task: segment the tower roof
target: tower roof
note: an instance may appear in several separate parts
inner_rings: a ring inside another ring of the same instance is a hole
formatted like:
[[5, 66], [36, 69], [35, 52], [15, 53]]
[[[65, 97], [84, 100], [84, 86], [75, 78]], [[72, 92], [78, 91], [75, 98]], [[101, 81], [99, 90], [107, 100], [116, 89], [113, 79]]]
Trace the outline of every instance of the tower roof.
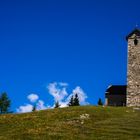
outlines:
[[134, 33], [135, 35], [140, 37], [140, 29], [136, 28], [128, 35], [127, 35], [126, 39], [128, 42], [129, 37], [130, 38]]

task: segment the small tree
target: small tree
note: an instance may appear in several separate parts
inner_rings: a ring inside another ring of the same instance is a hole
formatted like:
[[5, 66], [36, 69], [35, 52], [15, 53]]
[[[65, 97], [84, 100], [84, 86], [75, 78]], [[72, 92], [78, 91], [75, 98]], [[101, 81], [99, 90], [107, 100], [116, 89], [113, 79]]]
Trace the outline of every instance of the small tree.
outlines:
[[0, 114], [2, 114], [9, 113], [9, 109], [11, 105], [11, 102], [7, 95], [7, 93], [2, 93], [0, 96]]
[[74, 106], [74, 99], [72, 95], [70, 101], [68, 105], [70, 106]]
[[55, 102], [55, 107], [53, 108], [59, 108], [60, 106], [59, 102], [57, 102], [59, 101]]
[[103, 104], [102, 100], [100, 99], [102, 98], [99, 98], [98, 102], [99, 103], [97, 104], [102, 106]]
[[79, 100], [78, 94], [76, 92], [74, 100], [74, 106], [79, 106], [80, 105]]
[[34, 105], [32, 111], [33, 112], [37, 111], [36, 110], [36, 105]]
[[68, 105], [71, 106], [79, 106], [80, 105], [79, 100], [78, 94], [75, 94], [74, 98], [72, 95], [70, 101]]

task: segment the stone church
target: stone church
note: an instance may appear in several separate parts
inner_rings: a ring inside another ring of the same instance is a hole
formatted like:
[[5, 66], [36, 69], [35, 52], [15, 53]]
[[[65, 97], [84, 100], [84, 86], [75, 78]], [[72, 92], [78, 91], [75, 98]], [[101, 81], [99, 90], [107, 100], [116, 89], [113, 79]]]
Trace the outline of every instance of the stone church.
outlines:
[[134, 29], [126, 38], [126, 39], [128, 43], [128, 47], [127, 70], [127, 86], [123, 85], [113, 85], [109, 87], [106, 91], [106, 98], [105, 105], [112, 106], [129, 106], [127, 107], [135, 106], [140, 107], [140, 30], [138, 29]]

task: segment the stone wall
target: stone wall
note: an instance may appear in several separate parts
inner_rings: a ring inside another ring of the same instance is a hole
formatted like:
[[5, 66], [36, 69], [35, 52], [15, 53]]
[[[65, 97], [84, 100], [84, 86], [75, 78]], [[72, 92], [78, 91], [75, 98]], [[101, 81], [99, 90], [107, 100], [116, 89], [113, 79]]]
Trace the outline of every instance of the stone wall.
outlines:
[[[140, 38], [134, 34], [129, 38], [128, 39], [128, 64], [127, 81], [127, 106], [139, 106], [140, 108]], [[137, 38], [138, 42], [137, 46], [136, 44], [135, 46], [134, 39]]]

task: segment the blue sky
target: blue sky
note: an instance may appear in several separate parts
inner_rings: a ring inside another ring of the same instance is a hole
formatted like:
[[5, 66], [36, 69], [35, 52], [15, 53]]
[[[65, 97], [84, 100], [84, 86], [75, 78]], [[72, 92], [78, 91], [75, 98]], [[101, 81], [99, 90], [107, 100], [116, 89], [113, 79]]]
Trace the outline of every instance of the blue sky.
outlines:
[[58, 82], [56, 83], [63, 82], [68, 83], [66, 90], [70, 94], [78, 85], [88, 97], [87, 102], [91, 104], [96, 104], [99, 97], [103, 99], [106, 88], [111, 84], [126, 84], [127, 43], [125, 39], [125, 36], [134, 29], [136, 24], [140, 24], [140, 12], [139, 10], [140, 0], [133, 0], [133, 2], [129, 0], [84, 0], [37, 0], [11, 1], [6, 0], [4, 1], [0, 1], [0, 92], [6, 91], [12, 101], [12, 110], [16, 111], [18, 107], [29, 103], [27, 96], [33, 93], [38, 95], [40, 99], [44, 101], [46, 105], [52, 106], [55, 98], [49, 93], [48, 86], [51, 83]]

